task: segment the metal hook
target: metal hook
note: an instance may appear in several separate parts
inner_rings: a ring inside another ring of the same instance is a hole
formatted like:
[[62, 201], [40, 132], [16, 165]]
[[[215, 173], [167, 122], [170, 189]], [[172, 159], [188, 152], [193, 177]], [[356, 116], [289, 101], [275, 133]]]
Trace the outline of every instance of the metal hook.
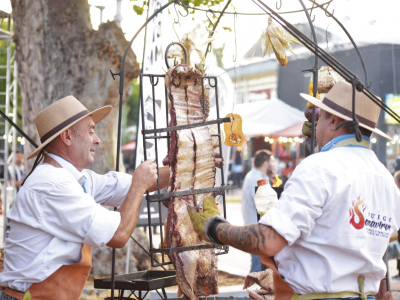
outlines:
[[[208, 11], [207, 9], [206, 15], [208, 19], [208, 20], [210, 23], [210, 24], [214, 26], [214, 24], [210, 18], [208, 14], [210, 12], [214, 15], [216, 14], [212, 11], [214, 10], [209, 9]], [[206, 26], [207, 30], [207, 31], [211, 31], [207, 28]]]
[[187, 53], [185, 48], [181, 43], [173, 42], [169, 44], [166, 49], [165, 54], [165, 62], [168, 69], [170, 68], [170, 67], [168, 63], [168, 52], [170, 47], [174, 45], [177, 45], [181, 47], [184, 53], [184, 64], [187, 64]]
[[279, 10], [281, 9], [282, 5], [282, 0], [280, 0], [280, 5], [278, 8], [278, 3], [276, 3], [276, 9]]
[[176, 7], [176, 3], [175, 2], [174, 7], [175, 10], [178, 20], [177, 22], [175, 19], [174, 17], [174, 24], [180, 24], [180, 20], [178, 12]]
[[155, 77], [157, 78], [157, 81], [154, 85], [154, 76], [150, 76], [149, 78], [152, 85], [153, 86], [157, 86], [159, 81], [159, 77]]
[[[310, 20], [313, 12], [313, 11], [315, 3], [313, 3], [313, 4], [310, 11]], [[312, 20], [313, 23], [315, 20], [315, 13]]]
[[174, 24], [177, 24], [181, 25], [178, 23], [174, 23], [176, 22], [172, 23], [173, 30], [175, 33], [177, 37], [179, 42], [181, 42], [181, 41], [176, 31], [174, 26], [176, 25]]
[[210, 80], [212, 79], [209, 77], [207, 77], [209, 86], [213, 88], [217, 87], [216, 86], [216, 82], [216, 78], [212, 78], [214, 79], [214, 83], [215, 83], [214, 85], [212, 85]]
[[332, 13], [330, 13], [328, 12], [328, 8], [331, 2], [329, 2], [326, 7], [325, 10], [325, 15], [328, 17], [332, 17], [334, 14], [335, 9], [333, 9]]
[[[182, 6], [184, 9], [186, 13], [186, 15], [183, 15], [179, 10], [179, 14], [183, 17], [187, 17], [189, 15], [189, 11], [187, 7], [184, 5], [182, 5], [182, 4], [179, 0], [178, 4]], [[175, 5], [178, 3], [173, 4]]]
[[181, 84], [182, 80], [181, 82], [181, 77], [179, 74], [179, 82], [176, 86], [173, 81], [172, 83], [173, 85], [178, 88]]
[[237, 47], [236, 32], [236, 23], [237, 13], [235, 10], [234, 17], [234, 27], [235, 43], [235, 54], [233, 56], [233, 62], [236, 62], [237, 58]]

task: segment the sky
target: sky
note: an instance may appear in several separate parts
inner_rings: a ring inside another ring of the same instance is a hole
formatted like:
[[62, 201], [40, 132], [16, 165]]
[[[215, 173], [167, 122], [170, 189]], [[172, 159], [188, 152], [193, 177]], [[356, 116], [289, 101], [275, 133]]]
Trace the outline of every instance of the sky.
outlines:
[[[391, 43], [400, 44], [400, 19], [398, 15], [400, 11], [400, 0], [333, 0], [329, 7], [336, 17], [347, 29], [356, 43]], [[215, 35], [214, 47], [220, 47], [225, 44], [223, 63], [225, 67], [230, 67], [236, 64], [240, 64], [248, 59], [243, 56], [257, 41], [267, 26], [268, 16], [247, 16], [237, 15], [236, 20], [236, 48], [235, 44], [234, 15], [226, 15], [222, 19]], [[128, 41], [146, 20], [146, 12], [141, 16], [136, 15], [132, 8], [134, 4], [142, 3], [141, 0], [136, 1], [122, 0], [122, 14], [123, 20], [121, 24], [122, 29]], [[105, 6], [102, 21], [113, 20], [116, 13], [116, 0], [89, 0], [91, 17], [93, 28], [97, 29], [100, 22], [100, 11], [94, 6]], [[314, 9], [315, 19], [314, 24], [319, 27], [327, 29], [347, 42], [347, 37], [334, 20], [325, 16], [324, 12]], [[202, 12], [198, 12], [185, 18], [180, 17], [181, 26], [175, 26], [177, 33], [180, 37], [185, 33], [189, 31], [202, 20], [207, 20], [206, 14]], [[232, 0], [237, 12], [248, 13], [257, 13], [261, 12], [260, 8], [254, 4], [252, 0]], [[282, 6], [278, 13], [302, 9], [298, 0], [282, 0]], [[304, 12], [290, 14], [281, 15], [292, 24], [307, 22]], [[144, 30], [132, 46], [140, 62], [143, 55], [143, 48]], [[11, 12], [10, 0], [0, 0], [0, 10]], [[172, 29], [166, 31], [170, 36], [171, 41], [176, 41], [177, 37]], [[265, 3], [271, 7], [275, 8], [276, 0], [264, 0]], [[177, 18], [172, 6], [168, 17]], [[209, 55], [207, 63], [214, 64], [216, 60]], [[313, 5], [307, 0], [303, 0], [307, 8]], [[318, 3], [324, 3], [329, 0], [317, 0]], [[230, 27], [232, 31], [225, 30], [221, 27]], [[234, 62], [234, 55], [239, 59]], [[233, 11], [232, 5], [228, 10]], [[216, 10], [221, 9], [216, 6]]]

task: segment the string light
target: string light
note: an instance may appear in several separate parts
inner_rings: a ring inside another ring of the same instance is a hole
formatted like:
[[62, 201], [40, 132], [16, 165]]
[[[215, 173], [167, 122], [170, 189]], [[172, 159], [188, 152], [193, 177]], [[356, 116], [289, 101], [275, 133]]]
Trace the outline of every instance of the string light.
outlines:
[[264, 140], [266, 143], [269, 141], [269, 137], [265, 137]]

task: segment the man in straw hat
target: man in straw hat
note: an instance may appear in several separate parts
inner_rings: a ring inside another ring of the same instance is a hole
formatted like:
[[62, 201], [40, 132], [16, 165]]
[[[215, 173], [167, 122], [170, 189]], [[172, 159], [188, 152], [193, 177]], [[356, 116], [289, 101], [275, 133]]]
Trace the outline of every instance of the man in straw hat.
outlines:
[[344, 120], [352, 120], [352, 85], [340, 80], [328, 93], [323, 101], [301, 93], [304, 99], [321, 108], [320, 118], [316, 130], [316, 138], [321, 151], [306, 158], [294, 171], [291, 178], [287, 181], [280, 199], [261, 219], [259, 223], [240, 227], [230, 225], [220, 216], [212, 198], [206, 198], [203, 213], [198, 213], [188, 208], [195, 230], [207, 240], [216, 244], [229, 245], [249, 253], [261, 256], [261, 261], [274, 271], [275, 299], [335, 299], [339, 298], [368, 299], [378, 292], [380, 280], [385, 276], [386, 268], [382, 258], [389, 242], [389, 238], [398, 230], [400, 219], [399, 191], [387, 169], [379, 162], [373, 151], [369, 149], [371, 132], [390, 138], [376, 127], [381, 109], [361, 92], [356, 92], [356, 113], [362, 135], [362, 141], [358, 142], [350, 124], [337, 128]]
[[[147, 189], [154, 190], [157, 177], [156, 164], [149, 160], [141, 164], [132, 175], [116, 172], [100, 175], [85, 168], [94, 161], [94, 154], [101, 141], [95, 132], [95, 125], [110, 113], [112, 106], [105, 106], [90, 113], [74, 96], [69, 96], [54, 103], [38, 114], [35, 120], [41, 143], [40, 147], [30, 155], [28, 159], [37, 157], [32, 170], [18, 194], [15, 202], [7, 217], [4, 270], [0, 275], [0, 283], [3, 289], [0, 293], [0, 299], [79, 299], [91, 267], [91, 247], [99, 248], [106, 245], [115, 248], [123, 248], [136, 226], [142, 197]], [[168, 179], [168, 168], [160, 168], [160, 186], [165, 186]], [[100, 205], [119, 206], [118, 211], [110, 211]], [[44, 163], [39, 163], [44, 155]]]

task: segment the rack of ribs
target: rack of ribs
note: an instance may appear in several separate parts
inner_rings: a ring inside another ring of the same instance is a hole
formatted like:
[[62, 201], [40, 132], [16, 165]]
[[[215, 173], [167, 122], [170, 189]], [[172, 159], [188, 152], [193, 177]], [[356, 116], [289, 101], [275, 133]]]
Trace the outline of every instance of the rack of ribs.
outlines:
[[[212, 139], [208, 126], [195, 127], [195, 128], [172, 131], [169, 156], [170, 168], [170, 177], [168, 192], [174, 192], [215, 187], [215, 163], [213, 153]], [[171, 103], [170, 110], [171, 119], [170, 126], [176, 126], [203, 122], [208, 114], [209, 104], [208, 96], [205, 89], [204, 114], [203, 109], [202, 73], [187, 65], [178, 65], [168, 70], [165, 81], [168, 95]], [[180, 252], [172, 252], [168, 254], [171, 261], [175, 267], [177, 281], [179, 285], [178, 298], [183, 294], [191, 300], [197, 299], [201, 296], [206, 296], [218, 294], [218, 273], [214, 248]], [[211, 193], [171, 197], [168, 206], [168, 216], [166, 224], [166, 235], [165, 240], [167, 248], [174, 248], [206, 244], [194, 230], [187, 211], [187, 206], [190, 205], [199, 211], [203, 210], [203, 202], [206, 197], [214, 196]]]

